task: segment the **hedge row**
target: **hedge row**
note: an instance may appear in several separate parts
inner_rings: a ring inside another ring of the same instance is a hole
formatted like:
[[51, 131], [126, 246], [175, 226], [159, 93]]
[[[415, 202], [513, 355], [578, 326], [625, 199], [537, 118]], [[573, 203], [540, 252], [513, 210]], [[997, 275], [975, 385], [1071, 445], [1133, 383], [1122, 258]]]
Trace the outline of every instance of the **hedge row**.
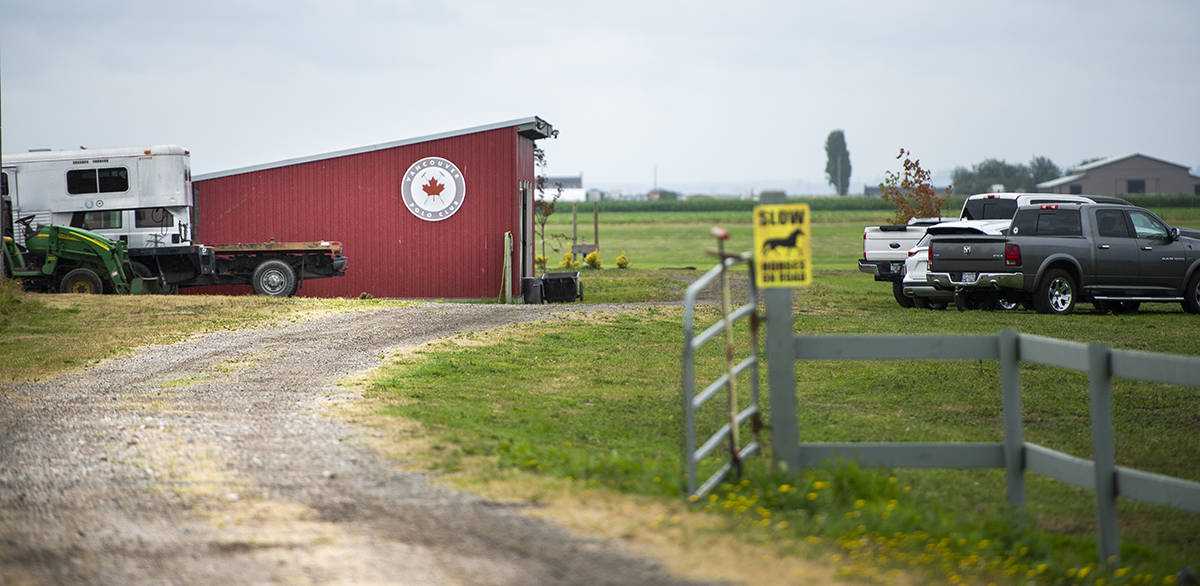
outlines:
[[[618, 200], [600, 202], [600, 210], [604, 212], [686, 212], [709, 211], [749, 211], [758, 203], [753, 200], [714, 198], [706, 199], [644, 201]], [[877, 197], [850, 196], [846, 197], [787, 197], [788, 203], [808, 203], [813, 210], [893, 210], [893, 206]], [[1200, 196], [1190, 195], [1123, 195], [1123, 199], [1143, 207], [1200, 207]], [[942, 209], [955, 216], [961, 208], [965, 198], [961, 196], [949, 198]]]

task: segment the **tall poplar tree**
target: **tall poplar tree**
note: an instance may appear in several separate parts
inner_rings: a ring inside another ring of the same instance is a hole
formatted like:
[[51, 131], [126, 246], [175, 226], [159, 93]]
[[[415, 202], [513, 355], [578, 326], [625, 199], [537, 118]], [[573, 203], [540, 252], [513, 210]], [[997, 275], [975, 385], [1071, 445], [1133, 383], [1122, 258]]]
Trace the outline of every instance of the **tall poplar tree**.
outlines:
[[851, 175], [851, 165], [843, 131], [839, 129], [833, 131], [828, 135], [825, 145], [827, 160], [825, 171], [828, 183], [835, 188], [838, 195], [847, 195], [849, 187], [849, 179]]

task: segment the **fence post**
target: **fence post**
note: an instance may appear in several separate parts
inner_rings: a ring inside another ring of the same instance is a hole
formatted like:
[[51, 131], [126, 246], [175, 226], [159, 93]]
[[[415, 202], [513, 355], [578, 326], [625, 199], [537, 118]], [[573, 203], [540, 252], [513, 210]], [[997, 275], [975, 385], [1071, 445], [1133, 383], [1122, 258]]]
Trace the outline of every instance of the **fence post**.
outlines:
[[1088, 369], [1094, 469], [1096, 509], [1098, 525], [1098, 545], [1099, 563], [1116, 567], [1119, 562], [1119, 541], [1115, 478], [1115, 449], [1111, 392], [1111, 382], [1110, 355], [1108, 345], [1092, 342], [1088, 347]]
[[1021, 389], [1019, 373], [1019, 337], [1016, 329], [1002, 329], [998, 334], [999, 365], [1000, 367], [1004, 429], [1004, 453], [1007, 487], [1006, 493], [1008, 505], [1015, 508], [1024, 507], [1026, 502], [1024, 471], [1025, 467], [1021, 403]]
[[795, 365], [796, 360], [791, 288], [769, 288], [764, 291], [767, 323], [766, 350], [768, 370], [769, 401], [771, 409], [771, 436], [775, 465], [786, 470], [796, 470], [800, 468]]

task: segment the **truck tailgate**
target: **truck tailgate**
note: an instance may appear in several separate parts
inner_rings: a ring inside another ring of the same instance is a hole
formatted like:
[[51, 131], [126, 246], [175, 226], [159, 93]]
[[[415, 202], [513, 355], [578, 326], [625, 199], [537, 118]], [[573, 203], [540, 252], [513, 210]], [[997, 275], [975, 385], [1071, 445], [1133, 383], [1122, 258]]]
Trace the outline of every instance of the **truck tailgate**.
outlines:
[[917, 244], [927, 230], [927, 226], [881, 226], [877, 227], [869, 227], [864, 230], [864, 240], [863, 244], [864, 258], [871, 261], [897, 261], [902, 262], [906, 259], [908, 250]]
[[963, 271], [982, 272], [1011, 270], [1011, 267], [1006, 267], [1004, 258], [1006, 239], [1003, 235], [975, 235], [973, 236], [936, 236], [930, 240], [930, 272], [958, 272]]

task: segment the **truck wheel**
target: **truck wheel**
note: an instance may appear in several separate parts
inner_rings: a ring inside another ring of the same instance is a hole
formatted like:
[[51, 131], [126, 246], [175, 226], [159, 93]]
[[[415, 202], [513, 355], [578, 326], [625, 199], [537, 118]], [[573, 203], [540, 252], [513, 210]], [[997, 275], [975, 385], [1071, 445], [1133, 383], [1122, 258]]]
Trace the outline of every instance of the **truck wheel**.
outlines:
[[901, 281], [893, 281], [893, 294], [895, 299], [900, 306], [906, 308], [911, 308], [915, 305], [913, 299], [903, 294], [903, 287]]
[[65, 293], [94, 294], [99, 294], [103, 292], [103, 285], [99, 276], [91, 270], [86, 268], [76, 268], [66, 274], [60, 283], [60, 292]]
[[1073, 279], [1069, 273], [1062, 269], [1051, 269], [1046, 275], [1038, 288], [1034, 298], [1036, 310], [1040, 313], [1049, 313], [1057, 315], [1066, 315], [1072, 313], [1076, 302], [1076, 286]]
[[251, 281], [254, 292], [259, 295], [286, 297], [294, 293], [296, 285], [296, 275], [291, 266], [282, 260], [273, 259], [264, 261], [255, 268]]
[[1182, 307], [1187, 313], [1196, 314], [1200, 313], [1200, 271], [1197, 271], [1189, 280], [1187, 286], [1184, 291], [1184, 299], [1182, 302]]

